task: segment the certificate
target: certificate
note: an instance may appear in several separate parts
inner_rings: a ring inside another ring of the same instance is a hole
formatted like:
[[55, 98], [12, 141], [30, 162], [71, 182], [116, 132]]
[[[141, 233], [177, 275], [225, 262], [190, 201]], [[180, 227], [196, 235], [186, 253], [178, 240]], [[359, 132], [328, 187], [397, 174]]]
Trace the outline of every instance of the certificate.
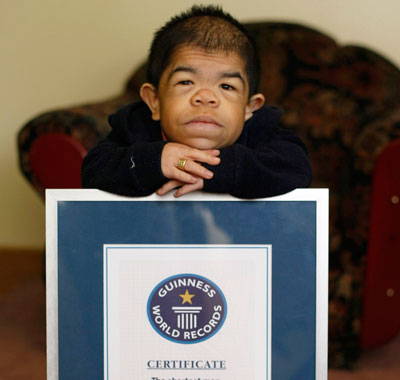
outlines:
[[190, 245], [106, 245], [104, 249], [104, 290], [105, 378], [110, 380], [147, 379], [152, 380], [173, 379], [270, 380], [271, 333], [271, 246], [205, 245], [194, 246]]
[[108, 380], [288, 380], [296, 379], [327, 380], [328, 262], [328, 191], [324, 189], [299, 189], [284, 195], [267, 199], [240, 200], [229, 196], [193, 193], [176, 200], [173, 196], [135, 198], [122, 197], [96, 190], [47, 190], [46, 195], [46, 276], [47, 320], [47, 380], [103, 379]]

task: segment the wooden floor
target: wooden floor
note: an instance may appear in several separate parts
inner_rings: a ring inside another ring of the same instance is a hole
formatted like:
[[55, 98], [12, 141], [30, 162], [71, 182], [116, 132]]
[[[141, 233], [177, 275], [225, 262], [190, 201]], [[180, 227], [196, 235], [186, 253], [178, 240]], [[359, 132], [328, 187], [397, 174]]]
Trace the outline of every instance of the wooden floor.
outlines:
[[45, 307], [45, 289], [43, 273], [43, 252], [39, 250], [0, 250], [0, 380], [46, 380]]
[[44, 250], [27, 250], [5, 249], [0, 249], [0, 297], [10, 291], [24, 281], [36, 278], [42, 274], [44, 270]]
[[[46, 380], [45, 311], [45, 288], [43, 276], [43, 255], [41, 251], [17, 251], [0, 249], [0, 380]], [[384, 346], [364, 353], [363, 354], [356, 370], [352, 371], [330, 370], [328, 376], [329, 380], [400, 380], [400, 375], [400, 335]]]

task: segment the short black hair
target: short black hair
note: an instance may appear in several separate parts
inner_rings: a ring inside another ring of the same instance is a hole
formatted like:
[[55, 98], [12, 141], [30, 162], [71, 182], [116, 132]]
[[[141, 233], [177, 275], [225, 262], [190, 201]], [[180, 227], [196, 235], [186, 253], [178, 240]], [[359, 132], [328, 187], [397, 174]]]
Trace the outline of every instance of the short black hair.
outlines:
[[202, 49], [209, 52], [215, 52], [236, 53], [244, 62], [246, 75], [249, 83], [249, 97], [257, 92], [260, 75], [260, 63], [257, 48], [255, 43], [242, 24], [229, 14], [223, 11], [221, 7], [213, 5], [204, 6], [196, 5], [188, 10], [172, 18], [155, 33], [150, 49], [147, 70], [147, 80], [157, 88], [162, 74], [171, 61], [173, 55], [179, 47], [184, 45]]

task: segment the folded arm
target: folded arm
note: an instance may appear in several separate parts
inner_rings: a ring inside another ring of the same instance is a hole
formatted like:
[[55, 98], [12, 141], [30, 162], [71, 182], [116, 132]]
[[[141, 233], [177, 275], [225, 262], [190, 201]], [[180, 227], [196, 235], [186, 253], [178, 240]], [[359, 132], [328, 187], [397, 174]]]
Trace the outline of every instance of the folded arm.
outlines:
[[204, 182], [203, 190], [207, 192], [222, 193], [227, 193], [240, 198], [251, 198], [268, 197], [286, 193], [299, 187], [308, 187], [312, 179], [312, 171], [305, 145], [292, 131], [276, 128], [272, 135], [267, 139], [262, 139], [249, 146], [237, 143], [225, 148], [220, 149], [220, 155], [221, 163], [213, 169], [214, 173], [213, 178]]
[[128, 145], [118, 137], [115, 133], [111, 132], [109, 136], [92, 149], [83, 160], [82, 171], [82, 186], [85, 188], [94, 188], [122, 195], [133, 196], [145, 196], [153, 193], [168, 180], [162, 173], [160, 164], [162, 151], [165, 144], [163, 141], [147, 142], [138, 142]]

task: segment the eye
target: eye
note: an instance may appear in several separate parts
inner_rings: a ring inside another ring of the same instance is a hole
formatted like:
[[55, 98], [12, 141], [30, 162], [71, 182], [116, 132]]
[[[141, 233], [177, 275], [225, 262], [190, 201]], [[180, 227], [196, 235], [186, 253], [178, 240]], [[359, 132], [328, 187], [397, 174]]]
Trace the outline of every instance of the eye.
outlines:
[[191, 80], [182, 80], [178, 82], [178, 85], [185, 85], [183, 86], [189, 85], [193, 83]]
[[236, 89], [232, 86], [228, 84], [224, 84], [226, 83], [220, 85], [222, 89], [230, 91], [234, 90]]

